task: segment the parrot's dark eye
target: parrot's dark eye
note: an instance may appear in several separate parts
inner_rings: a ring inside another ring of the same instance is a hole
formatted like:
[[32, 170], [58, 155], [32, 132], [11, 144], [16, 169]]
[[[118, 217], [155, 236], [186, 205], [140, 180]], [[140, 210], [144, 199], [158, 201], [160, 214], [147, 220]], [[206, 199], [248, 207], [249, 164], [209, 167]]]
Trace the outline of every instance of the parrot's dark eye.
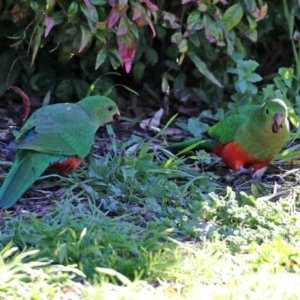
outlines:
[[108, 111], [112, 111], [113, 110], [113, 106], [108, 106]]
[[269, 110], [267, 108], [266, 110], [266, 114], [269, 114]]

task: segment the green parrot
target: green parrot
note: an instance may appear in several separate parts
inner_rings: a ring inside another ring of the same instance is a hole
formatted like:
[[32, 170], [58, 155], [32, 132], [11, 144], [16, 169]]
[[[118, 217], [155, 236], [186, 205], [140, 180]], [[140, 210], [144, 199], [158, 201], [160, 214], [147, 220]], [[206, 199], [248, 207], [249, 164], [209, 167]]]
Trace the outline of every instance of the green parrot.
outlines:
[[208, 130], [208, 134], [211, 138], [210, 140], [200, 141], [197, 138], [186, 142], [176, 143], [167, 147], [171, 151], [185, 148], [194, 144], [196, 149], [204, 149], [212, 152], [223, 159], [224, 163], [231, 169], [237, 172], [247, 170], [254, 174], [259, 170], [265, 168], [279, 152], [290, 138], [289, 124], [287, 114], [287, 107], [283, 101], [279, 99], [271, 99], [260, 105], [253, 105], [241, 106], [233, 111], [222, 120]]
[[4, 181], [0, 191], [0, 208], [10, 208], [39, 177], [48, 168], [54, 169], [59, 173], [64, 175], [69, 172], [76, 169], [90, 151], [93, 144], [95, 133], [100, 126], [110, 122], [119, 121], [120, 113], [115, 102], [108, 98], [103, 96], [89, 96], [76, 103], [55, 104], [41, 108], [33, 113], [21, 129], [11, 146], [11, 148], [17, 149], [14, 162], [7, 176]]

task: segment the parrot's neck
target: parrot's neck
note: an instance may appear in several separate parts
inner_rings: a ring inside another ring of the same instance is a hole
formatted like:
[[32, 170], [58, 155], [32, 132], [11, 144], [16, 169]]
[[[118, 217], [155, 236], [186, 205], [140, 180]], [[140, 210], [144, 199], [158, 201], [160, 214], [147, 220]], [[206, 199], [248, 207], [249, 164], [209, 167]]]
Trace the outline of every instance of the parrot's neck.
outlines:
[[92, 126], [93, 124], [94, 132], [96, 132], [100, 126], [101, 120], [99, 120], [99, 112], [97, 108], [97, 105], [92, 101], [80, 101], [76, 104], [79, 106], [80, 106], [89, 117], [91, 121]]

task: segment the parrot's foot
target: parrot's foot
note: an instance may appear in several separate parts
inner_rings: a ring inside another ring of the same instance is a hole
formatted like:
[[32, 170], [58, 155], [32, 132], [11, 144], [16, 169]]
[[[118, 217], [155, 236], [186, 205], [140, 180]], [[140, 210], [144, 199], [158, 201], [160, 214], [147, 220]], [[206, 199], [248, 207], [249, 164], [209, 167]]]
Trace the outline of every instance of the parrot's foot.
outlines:
[[260, 181], [267, 168], [268, 167], [264, 167], [260, 169], [259, 169], [252, 174], [254, 175], [252, 175], [254, 180]]
[[240, 167], [238, 171], [232, 171], [232, 173], [236, 176], [243, 174], [253, 174], [254, 169], [252, 168], [248, 168]]
[[230, 170], [233, 177], [232, 179], [231, 177], [231, 181], [233, 185], [234, 186], [238, 188], [240, 185], [244, 183], [245, 178], [242, 179], [239, 175], [244, 174], [245, 174], [245, 177], [247, 177], [246, 181], [253, 180], [253, 170], [250, 168], [245, 169], [247, 168], [239, 167], [241, 168], [237, 171]]
[[259, 181], [266, 170], [267, 167], [264, 167], [255, 171], [255, 169], [253, 168], [246, 168], [240, 167], [240, 169], [238, 171], [234, 172], [233, 171], [234, 175], [247, 174], [248, 174], [251, 180], [255, 180]]

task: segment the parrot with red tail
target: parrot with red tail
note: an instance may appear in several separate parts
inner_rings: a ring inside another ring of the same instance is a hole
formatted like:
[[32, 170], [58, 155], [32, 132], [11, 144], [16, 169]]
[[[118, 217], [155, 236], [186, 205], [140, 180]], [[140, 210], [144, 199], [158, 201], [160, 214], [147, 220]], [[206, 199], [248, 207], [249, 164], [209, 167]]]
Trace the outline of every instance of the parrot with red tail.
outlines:
[[41, 108], [34, 112], [21, 129], [11, 147], [17, 150], [13, 164], [9, 172], [2, 185], [0, 192], [0, 208], [10, 208], [40, 176], [47, 168], [54, 169], [59, 173], [63, 175], [71, 171], [75, 170], [91, 150], [94, 140], [94, 136], [98, 128], [102, 125], [119, 120], [120, 113], [115, 102], [108, 98], [103, 96], [89, 96], [76, 103], [55, 104]]
[[224, 163], [231, 169], [237, 172], [243, 171], [247, 169], [253, 174], [266, 167], [281, 150], [290, 137], [287, 107], [285, 103], [279, 99], [271, 99], [260, 105], [252, 105], [242, 106], [236, 109], [223, 119], [209, 129], [208, 134], [211, 140], [200, 141], [196, 139], [190, 141], [172, 144], [166, 148], [172, 151], [185, 148], [194, 144], [198, 144], [194, 149], [203, 149], [212, 152], [223, 159]]

